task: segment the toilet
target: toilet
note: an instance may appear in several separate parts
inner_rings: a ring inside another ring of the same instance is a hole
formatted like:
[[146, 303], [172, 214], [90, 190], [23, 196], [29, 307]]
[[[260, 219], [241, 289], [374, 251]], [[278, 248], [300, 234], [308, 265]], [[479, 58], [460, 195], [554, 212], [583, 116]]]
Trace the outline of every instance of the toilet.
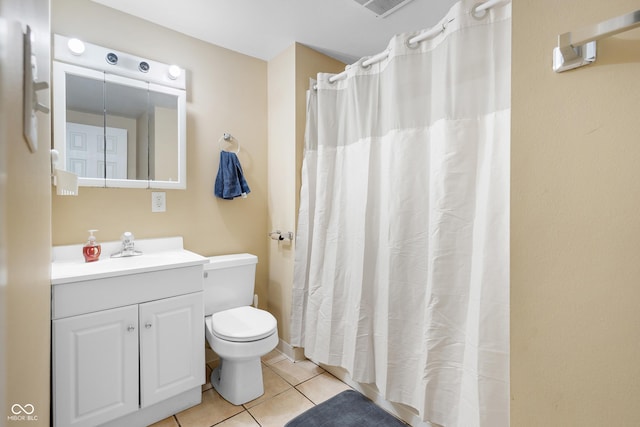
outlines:
[[210, 257], [208, 264], [204, 264], [204, 283], [205, 333], [207, 342], [220, 359], [219, 366], [211, 373], [211, 384], [224, 399], [235, 405], [240, 405], [261, 396], [264, 392], [261, 364], [260, 358], [274, 349], [278, 343], [277, 322], [273, 315], [252, 305], [254, 301], [254, 287], [257, 256], [249, 254], [233, 254]]

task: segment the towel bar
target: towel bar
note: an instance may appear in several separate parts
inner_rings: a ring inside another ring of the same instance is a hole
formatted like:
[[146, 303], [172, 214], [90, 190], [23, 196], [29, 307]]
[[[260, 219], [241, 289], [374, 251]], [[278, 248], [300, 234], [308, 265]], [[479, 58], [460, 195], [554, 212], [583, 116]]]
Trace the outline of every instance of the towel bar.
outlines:
[[596, 55], [596, 41], [640, 26], [640, 9], [636, 11], [620, 16], [571, 32], [563, 33], [558, 36], [558, 46], [554, 48], [553, 63], [553, 68], [555, 72], [562, 72], [589, 64], [595, 61]]

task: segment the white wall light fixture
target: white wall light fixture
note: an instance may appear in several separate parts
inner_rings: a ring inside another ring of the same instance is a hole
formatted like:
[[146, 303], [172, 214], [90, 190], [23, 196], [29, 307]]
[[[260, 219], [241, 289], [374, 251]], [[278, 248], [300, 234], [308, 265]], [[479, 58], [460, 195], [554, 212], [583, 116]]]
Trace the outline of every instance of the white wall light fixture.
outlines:
[[70, 52], [74, 55], [78, 56], [82, 55], [85, 51], [85, 46], [84, 42], [76, 38], [72, 38], [67, 41], [67, 46]]
[[168, 71], [168, 75], [170, 79], [175, 80], [181, 75], [181, 70], [179, 66], [175, 65], [170, 65]]
[[53, 47], [54, 60], [126, 77], [180, 89], [186, 89], [185, 70], [175, 65], [160, 62], [86, 42], [76, 39], [54, 34]]

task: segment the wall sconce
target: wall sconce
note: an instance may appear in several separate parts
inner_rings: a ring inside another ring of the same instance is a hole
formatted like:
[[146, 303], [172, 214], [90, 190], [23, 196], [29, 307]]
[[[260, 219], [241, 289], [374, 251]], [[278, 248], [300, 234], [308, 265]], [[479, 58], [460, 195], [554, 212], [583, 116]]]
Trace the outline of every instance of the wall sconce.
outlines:
[[181, 75], [181, 68], [176, 65], [171, 65], [168, 70], [168, 75], [170, 79], [175, 80]]
[[76, 38], [72, 38], [68, 40], [67, 46], [69, 50], [73, 55], [78, 56], [83, 54], [85, 50], [85, 44], [80, 40]]

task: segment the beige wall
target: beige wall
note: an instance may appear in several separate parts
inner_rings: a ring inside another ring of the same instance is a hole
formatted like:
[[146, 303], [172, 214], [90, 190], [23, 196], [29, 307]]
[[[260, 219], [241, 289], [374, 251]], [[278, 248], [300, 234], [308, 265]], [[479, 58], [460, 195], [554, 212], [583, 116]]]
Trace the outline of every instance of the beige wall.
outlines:
[[[33, 405], [35, 421], [25, 421], [30, 426], [49, 426], [50, 394], [49, 390], [50, 330], [50, 240], [51, 236], [50, 215], [50, 128], [48, 116], [38, 112], [38, 151], [31, 153], [23, 137], [22, 124], [23, 99], [22, 26], [27, 23], [32, 29], [34, 37], [34, 52], [38, 59], [38, 81], [49, 81], [49, 4], [47, 0], [0, 0], [0, 15], [11, 31], [4, 27], [0, 33], [0, 113], [2, 117], [0, 129], [0, 245], [0, 357], [0, 425], [14, 423], [5, 417], [13, 415], [10, 408], [15, 404]], [[45, 105], [51, 105], [47, 91], [39, 91], [39, 101]]]
[[[318, 72], [341, 72], [344, 68], [344, 64], [317, 52], [297, 42], [268, 63], [268, 78], [269, 98], [268, 105], [269, 127], [268, 182], [269, 230], [291, 231], [295, 233], [297, 222], [297, 212], [299, 203], [300, 171], [304, 146], [304, 133], [306, 118], [306, 92], [309, 86], [309, 79], [314, 78]], [[288, 344], [290, 338], [291, 293], [293, 281], [294, 243], [286, 240], [280, 242], [269, 240], [269, 287], [268, 291], [269, 307], [278, 320], [280, 338]]]
[[637, 0], [600, 1], [596, 0], [514, 0], [513, 4], [511, 226], [511, 425], [519, 427], [540, 426], [640, 426], [640, 361], [640, 137], [640, 30], [635, 30], [598, 43], [598, 60], [590, 66], [557, 75], [551, 69], [551, 56], [557, 35], [636, 10], [640, 7]]
[[[295, 198], [294, 192], [295, 180], [295, 171], [294, 167], [295, 149], [295, 45], [294, 44], [268, 63], [268, 88], [269, 93], [268, 108], [269, 132], [268, 173], [268, 217], [269, 231], [278, 230], [286, 232], [295, 230], [295, 223], [293, 219]], [[269, 308], [278, 321], [279, 336], [282, 341], [289, 342], [289, 319], [293, 268], [294, 242], [269, 240], [269, 285], [268, 290]]]
[[[186, 248], [204, 255], [243, 252], [255, 253], [259, 258], [256, 287], [261, 300], [266, 303], [267, 271], [267, 110], [266, 62], [211, 45], [86, 0], [52, 0], [52, 32], [80, 38], [90, 42], [166, 63], [176, 63], [187, 70], [187, 190], [166, 190], [167, 213], [151, 213], [151, 191], [139, 189], [106, 189], [81, 187], [79, 197], [53, 196], [53, 245], [81, 243], [86, 239], [87, 229], [96, 228], [99, 241], [118, 240], [123, 231], [132, 231], [137, 238], [183, 235]], [[218, 168], [219, 156], [218, 138], [225, 132], [231, 133], [241, 144], [240, 159], [252, 192], [247, 199], [221, 200], [213, 197], [213, 185]]]

